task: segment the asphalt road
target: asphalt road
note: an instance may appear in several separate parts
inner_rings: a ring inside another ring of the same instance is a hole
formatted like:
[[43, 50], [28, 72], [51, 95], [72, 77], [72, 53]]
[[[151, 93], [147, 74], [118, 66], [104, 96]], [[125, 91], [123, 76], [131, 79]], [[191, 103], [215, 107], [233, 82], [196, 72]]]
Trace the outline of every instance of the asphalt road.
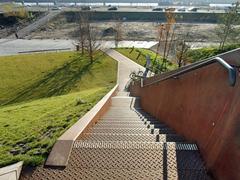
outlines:
[[[75, 48], [75, 42], [72, 40], [56, 40], [46, 39], [42, 40], [34, 39], [30, 40], [22, 39], [0, 39], [0, 56], [9, 55], [13, 55], [21, 53], [30, 53], [40, 51], [38, 52], [45, 51], [49, 51], [68, 50], [74, 50]], [[155, 45], [158, 42], [152, 41], [149, 42], [145, 41], [123, 41], [119, 43], [119, 47], [134, 47], [132, 46], [139, 48], [149, 48]], [[98, 42], [99, 46], [98, 48], [105, 49], [114, 48], [115, 46], [114, 42], [112, 41], [100, 41]]]
[[[0, 56], [11, 55], [19, 54], [22, 53], [26, 53], [46, 51], [70, 50], [75, 50], [75, 45], [76, 43], [72, 40], [58, 40], [46, 39], [42, 40], [36, 39], [29, 40], [23, 39], [0, 39]], [[150, 48], [157, 44], [157, 42], [155, 41], [121, 41], [118, 46], [119, 47], [133, 47], [133, 46], [137, 48]], [[115, 45], [114, 41], [98, 41], [99, 46], [97, 47], [104, 50], [105, 49], [113, 48], [116, 46]], [[192, 49], [193, 48], [197, 48], [211, 46], [215, 46], [219, 44], [217, 43], [195, 42], [193, 43], [189, 43]]]
[[[118, 9], [117, 10], [113, 10], [109, 11], [107, 6], [93, 6], [92, 7], [91, 11], [110, 12], [117, 12], [115, 11], [122, 12], [152, 12], [153, 7], [143, 7], [139, 6], [125, 7], [124, 6], [118, 7]], [[200, 9], [196, 12], [200, 13], [223, 13], [226, 11], [222, 10], [216, 10], [210, 9], [207, 7], [205, 7]], [[51, 11], [51, 6], [50, 8], [42, 6], [43, 7], [32, 6], [34, 7], [28, 7], [28, 10], [31, 11], [47, 11], [50, 9]], [[61, 11], [80, 11], [81, 9], [81, 7], [79, 6], [75, 6], [71, 7], [60, 7], [61, 9]], [[195, 12], [189, 11], [187, 9], [185, 13], [195, 13]], [[176, 10], [175, 13], [184, 13]], [[160, 11], [156, 11], [154, 12], [158, 12]], [[188, 9], [188, 8], [189, 7], [185, 8]], [[180, 8], [179, 6], [178, 8]]]

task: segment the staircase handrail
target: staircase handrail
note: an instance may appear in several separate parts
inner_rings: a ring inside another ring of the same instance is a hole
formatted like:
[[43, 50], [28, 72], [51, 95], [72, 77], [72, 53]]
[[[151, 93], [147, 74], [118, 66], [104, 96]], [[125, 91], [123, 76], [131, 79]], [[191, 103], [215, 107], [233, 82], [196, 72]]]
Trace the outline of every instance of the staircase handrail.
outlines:
[[147, 84], [143, 84], [142, 88], [143, 87], [149, 86], [166, 80], [167, 80], [172, 78], [177, 79], [178, 76], [183, 74], [200, 68], [204, 66], [209, 65], [215, 62], [217, 62], [228, 71], [228, 79], [230, 87], [235, 85], [237, 76], [236, 69], [226, 62], [223, 58], [219, 57], [215, 57], [209, 60], [200, 62], [195, 65], [191, 66], [188, 68], [183, 69], [182, 71], [178, 71], [165, 77], [159, 79], [153, 82]]

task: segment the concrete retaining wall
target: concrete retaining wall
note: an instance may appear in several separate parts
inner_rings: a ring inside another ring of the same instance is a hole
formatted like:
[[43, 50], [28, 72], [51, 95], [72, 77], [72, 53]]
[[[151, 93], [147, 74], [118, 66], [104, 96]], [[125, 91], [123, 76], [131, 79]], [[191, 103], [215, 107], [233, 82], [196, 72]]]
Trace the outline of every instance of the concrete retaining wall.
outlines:
[[118, 86], [117, 84], [113, 89], [100, 100], [93, 108], [80, 119], [69, 129], [60, 137], [59, 137], [57, 141], [54, 145], [48, 158], [45, 165], [48, 166], [56, 166], [63, 167], [67, 165], [68, 164], [68, 160], [71, 153], [72, 147], [74, 142], [78, 137], [82, 133], [89, 127], [93, 125], [108, 109], [111, 105], [111, 97], [117, 94]]
[[[147, 21], [162, 22], [166, 22], [165, 13], [163, 12], [130, 12], [110, 11], [101, 12], [99, 11], [94, 11], [96, 12], [91, 11], [91, 19], [95, 21], [105, 21], [114, 20], [117, 18], [123, 19], [123, 17], [127, 21]], [[176, 22], [181, 23], [217, 23], [218, 17], [222, 14], [220, 13], [200, 13], [194, 12], [196, 13], [177, 13], [175, 14], [176, 20]], [[76, 14], [79, 12], [64, 12], [65, 17], [66, 16], [68, 21], [71, 22], [76, 21]]]

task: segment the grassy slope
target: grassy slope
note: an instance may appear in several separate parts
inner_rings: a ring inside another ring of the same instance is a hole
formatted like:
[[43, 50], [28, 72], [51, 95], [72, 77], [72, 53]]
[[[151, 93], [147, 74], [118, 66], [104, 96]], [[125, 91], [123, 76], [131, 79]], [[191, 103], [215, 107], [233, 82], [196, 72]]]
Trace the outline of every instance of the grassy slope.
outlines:
[[[147, 54], [151, 56], [150, 57], [152, 61], [152, 64], [155, 58], [156, 55], [157, 54], [152, 51], [147, 49], [141, 48], [135, 48], [130, 54], [131, 48], [119, 48], [117, 49], [116, 50], [132, 60], [139, 64], [143, 66], [145, 66], [146, 62], [146, 57], [145, 57]], [[176, 66], [169, 62], [168, 64], [167, 62], [167, 68], [168, 70], [172, 70], [176, 68]], [[156, 58], [158, 59], [158, 63], [162, 63], [161, 57], [159, 56]], [[137, 58], [139, 54], [138, 50], [139, 51], [143, 52], [141, 53], [143, 54], [139, 57], [138, 61]], [[153, 66], [155, 67], [158, 65]]]
[[20, 92], [25, 89], [31, 84], [41, 79], [49, 73], [58, 67], [63, 65], [64, 63], [68, 62], [73, 54], [72, 52], [65, 52], [63, 53], [50, 53], [36, 54], [24, 55], [12, 56], [0, 57], [0, 69], [1, 67], [0, 76], [0, 104], [4, 103], [10, 100], [11, 98], [16, 96]]
[[[0, 57], [0, 67], [3, 69], [0, 73], [1, 85], [3, 85], [0, 90], [0, 104], [8, 104], [42, 98], [65, 94], [94, 87], [107, 85], [111, 80], [113, 85], [115, 77], [112, 75], [115, 69], [111, 68], [113, 64], [109, 58], [100, 53], [96, 54], [96, 59], [93, 64], [90, 64], [86, 57], [81, 57], [75, 53], [69, 52], [53, 54], [51, 53], [20, 56], [16, 58], [16, 56], [4, 57]], [[101, 70], [103, 68], [109, 69], [106, 72]], [[101, 62], [103, 58], [105, 62]]]
[[240, 48], [240, 44], [233, 44], [231, 45], [226, 45], [223, 50], [219, 50], [218, 47], [210, 47], [197, 49], [191, 50], [188, 52], [188, 56], [190, 61], [191, 62], [193, 63], [198, 61], [201, 60], [218, 55], [219, 54], [232, 50], [238, 48]]
[[[15, 71], [14, 81], [17, 82], [17, 77], [26, 77], [30, 83], [24, 87], [31, 91], [22, 90], [27, 93], [13, 100], [10, 105], [0, 106], [0, 167], [20, 160], [24, 160], [25, 164], [36, 165], [42, 163], [46, 157], [55, 141], [61, 134], [89, 110], [115, 85], [117, 64], [114, 60], [100, 53], [97, 54], [95, 62], [90, 66], [87, 57], [79, 58], [76, 54], [69, 52], [58, 67], [41, 69], [38, 74], [31, 79], [25, 73], [30, 75], [28, 71], [35, 72], [31, 69], [36, 69], [34, 60], [28, 62], [28, 69], [25, 71]], [[9, 69], [18, 69], [13, 63], [9, 63]], [[8, 57], [16, 61], [19, 57], [18, 55], [13, 57]], [[24, 58], [18, 66], [25, 65]], [[10, 70], [8, 75], [5, 71], [5, 76], [11, 76]], [[14, 84], [9, 77], [9, 84]], [[17, 94], [18, 88], [15, 93], [12, 89], [12, 94]], [[47, 60], [46, 65], [42, 62], [43, 66], [49, 65]], [[61, 54], [65, 57], [65, 53], [57, 54], [57, 56]], [[42, 56], [41, 54], [30, 56]], [[42, 59], [41, 62], [46, 60]], [[0, 93], [3, 94], [1, 89]]]

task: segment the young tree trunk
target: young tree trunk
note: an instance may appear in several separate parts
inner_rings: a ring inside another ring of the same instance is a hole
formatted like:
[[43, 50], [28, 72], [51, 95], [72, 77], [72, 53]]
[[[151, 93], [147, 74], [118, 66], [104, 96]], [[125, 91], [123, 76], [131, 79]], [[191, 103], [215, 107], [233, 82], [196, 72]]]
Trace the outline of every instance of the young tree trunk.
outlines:
[[80, 14], [79, 29], [79, 45], [81, 45], [81, 51], [83, 55], [87, 49], [87, 51], [90, 61], [90, 63], [93, 63], [94, 59], [94, 53], [97, 48], [96, 45], [96, 33], [94, 29], [91, 25], [89, 18], [89, 14], [83, 13]]

